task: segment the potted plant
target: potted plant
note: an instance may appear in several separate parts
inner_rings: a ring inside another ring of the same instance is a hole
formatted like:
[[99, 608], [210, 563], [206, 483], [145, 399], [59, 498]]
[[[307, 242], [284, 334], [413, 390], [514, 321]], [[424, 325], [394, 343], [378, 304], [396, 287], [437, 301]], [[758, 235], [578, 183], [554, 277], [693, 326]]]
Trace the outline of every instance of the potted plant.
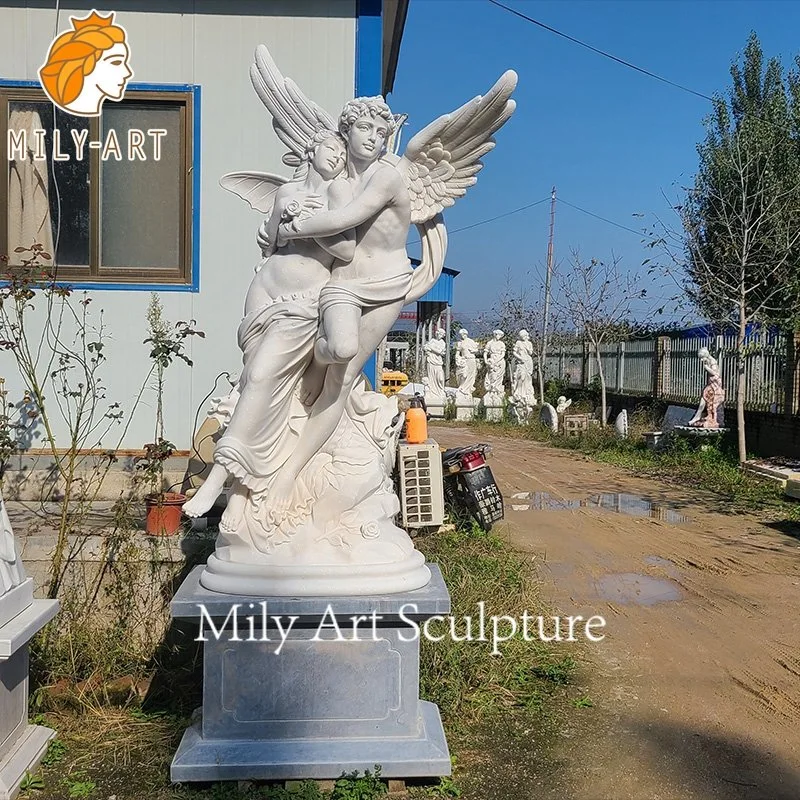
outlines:
[[165, 437], [163, 407], [163, 399], [166, 371], [176, 358], [190, 366], [194, 365], [185, 352], [186, 339], [191, 336], [205, 337], [204, 332], [194, 329], [194, 321], [187, 322], [179, 321], [173, 327], [164, 317], [162, 305], [157, 294], [153, 293], [148, 307], [147, 318], [149, 336], [143, 342], [150, 345], [150, 357], [153, 362], [152, 371], [155, 377], [156, 407], [154, 441], [144, 445], [144, 455], [136, 460], [137, 477], [149, 490], [145, 496], [146, 512], [146, 530], [148, 534], [165, 536], [177, 534], [181, 523], [181, 508], [187, 496], [164, 486], [164, 467], [167, 460], [175, 451], [175, 445]]

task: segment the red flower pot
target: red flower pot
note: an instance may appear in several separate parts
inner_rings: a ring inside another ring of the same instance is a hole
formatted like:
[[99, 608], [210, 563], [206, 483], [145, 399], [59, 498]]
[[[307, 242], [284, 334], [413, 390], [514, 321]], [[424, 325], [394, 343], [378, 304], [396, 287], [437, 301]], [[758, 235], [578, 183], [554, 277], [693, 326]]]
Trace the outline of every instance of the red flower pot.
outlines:
[[167, 492], [160, 495], [150, 495], [145, 498], [146, 508], [146, 534], [157, 536], [174, 536], [181, 528], [182, 506], [187, 500], [186, 495], [174, 492]]

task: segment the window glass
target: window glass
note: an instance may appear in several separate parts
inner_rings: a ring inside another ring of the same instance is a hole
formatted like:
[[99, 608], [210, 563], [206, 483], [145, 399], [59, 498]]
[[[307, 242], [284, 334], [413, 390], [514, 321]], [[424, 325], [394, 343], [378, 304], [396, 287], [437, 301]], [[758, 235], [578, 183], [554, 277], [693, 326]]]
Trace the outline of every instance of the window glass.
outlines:
[[[100, 269], [116, 268], [139, 269], [179, 269], [181, 261], [181, 241], [184, 235], [182, 211], [182, 187], [181, 110], [178, 106], [133, 101], [120, 105], [105, 104], [102, 119], [102, 137], [107, 158], [101, 161], [101, 212]], [[161, 130], [167, 133], [159, 136], [160, 158], [155, 160], [156, 136], [147, 132]], [[113, 152], [118, 142], [121, 159], [117, 160]], [[117, 137], [109, 144], [108, 135], [112, 129]]]

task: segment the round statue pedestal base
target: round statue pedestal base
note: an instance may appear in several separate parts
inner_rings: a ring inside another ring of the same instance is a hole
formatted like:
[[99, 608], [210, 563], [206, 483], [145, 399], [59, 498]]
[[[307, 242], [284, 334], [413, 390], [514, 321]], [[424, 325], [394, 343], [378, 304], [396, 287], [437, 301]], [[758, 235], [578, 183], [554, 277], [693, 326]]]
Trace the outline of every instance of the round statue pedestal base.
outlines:
[[222, 560], [215, 554], [211, 555], [200, 578], [200, 584], [206, 589], [221, 593], [260, 596], [309, 597], [329, 596], [334, 597], [400, 593], [420, 589], [429, 583], [431, 575], [421, 552], [413, 550], [404, 561], [393, 563], [316, 565], [311, 563], [294, 565], [278, 564], [241, 563]]

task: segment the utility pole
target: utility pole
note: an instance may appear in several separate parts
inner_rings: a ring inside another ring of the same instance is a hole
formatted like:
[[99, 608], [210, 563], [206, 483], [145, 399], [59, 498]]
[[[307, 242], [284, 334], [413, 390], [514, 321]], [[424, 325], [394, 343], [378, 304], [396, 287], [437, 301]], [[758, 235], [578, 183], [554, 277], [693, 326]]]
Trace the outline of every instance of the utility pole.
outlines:
[[539, 366], [539, 380], [540, 402], [544, 403], [544, 371], [546, 362], [548, 338], [548, 330], [551, 296], [551, 286], [553, 262], [553, 252], [556, 197], [556, 189], [554, 185], [551, 192], [550, 221], [549, 236], [547, 252], [546, 277], [542, 335], [541, 354]]

